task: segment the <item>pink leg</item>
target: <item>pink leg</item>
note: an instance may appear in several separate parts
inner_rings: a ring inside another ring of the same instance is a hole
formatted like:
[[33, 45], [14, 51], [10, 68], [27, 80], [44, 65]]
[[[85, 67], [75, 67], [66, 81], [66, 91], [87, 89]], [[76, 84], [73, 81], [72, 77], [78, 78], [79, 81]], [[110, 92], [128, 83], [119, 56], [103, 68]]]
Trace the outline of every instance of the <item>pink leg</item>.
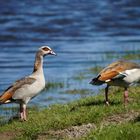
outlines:
[[127, 88], [125, 88], [124, 95], [124, 104], [126, 105], [128, 102], [128, 92]]
[[24, 105], [20, 104], [20, 119], [23, 120], [24, 119], [23, 112], [23, 106]]
[[27, 120], [26, 111], [26, 104], [20, 104], [20, 118], [22, 121], [26, 121]]
[[27, 117], [26, 108], [26, 104], [24, 104], [23, 107], [23, 115], [24, 121], [27, 121]]
[[108, 95], [108, 91], [109, 87], [107, 84], [107, 87], [105, 89], [105, 101], [106, 105], [109, 105]]

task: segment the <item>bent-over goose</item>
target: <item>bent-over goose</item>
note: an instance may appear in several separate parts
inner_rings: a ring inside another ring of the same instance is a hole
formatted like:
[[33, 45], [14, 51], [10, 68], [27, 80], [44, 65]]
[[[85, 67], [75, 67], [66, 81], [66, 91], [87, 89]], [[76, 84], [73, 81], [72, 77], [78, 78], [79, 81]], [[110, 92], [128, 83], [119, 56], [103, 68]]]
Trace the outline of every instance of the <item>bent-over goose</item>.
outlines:
[[134, 84], [140, 82], [140, 65], [136, 64], [136, 63], [123, 60], [119, 60], [119, 61], [113, 63], [108, 66], [101, 71], [97, 76], [98, 77], [93, 78], [90, 84], [95, 85], [101, 85], [105, 83], [107, 84], [106, 88], [105, 89], [105, 101], [107, 105], [109, 105], [108, 96], [108, 92], [109, 86], [119, 86], [124, 88], [125, 89], [124, 94], [124, 103], [126, 104], [128, 101], [128, 88], [129, 86]]
[[34, 67], [32, 74], [19, 80], [18, 80], [14, 83], [8, 88], [4, 91], [0, 97], [0, 104], [2, 104], [14, 102], [19, 104], [20, 106], [20, 116], [21, 120], [27, 120], [26, 111], [26, 107], [28, 102], [40, 92], [45, 86], [45, 80], [43, 70], [43, 57], [46, 55], [55, 55], [55, 54], [50, 47], [46, 46], [41, 46], [43, 47], [40, 47], [36, 54], [35, 60]]

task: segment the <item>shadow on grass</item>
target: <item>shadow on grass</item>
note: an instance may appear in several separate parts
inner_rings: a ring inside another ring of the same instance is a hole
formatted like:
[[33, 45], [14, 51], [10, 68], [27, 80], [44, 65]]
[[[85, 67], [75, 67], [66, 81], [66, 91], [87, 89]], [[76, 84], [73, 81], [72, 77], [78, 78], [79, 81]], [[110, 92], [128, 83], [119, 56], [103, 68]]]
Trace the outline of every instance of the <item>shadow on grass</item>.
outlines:
[[[105, 102], [106, 101], [99, 100], [98, 101], [90, 102], [84, 105], [85, 106], [93, 106], [97, 105], [98, 106], [102, 105], [106, 105]], [[112, 105], [118, 105], [122, 103], [118, 101], [119, 102], [115, 101], [114, 103], [114, 101], [110, 101], [109, 104]]]
[[[108, 105], [105, 104], [105, 101], [99, 100], [95, 101], [86, 103], [82, 103], [78, 104], [77, 105], [72, 107], [70, 111], [73, 111], [80, 107], [84, 107], [85, 105], [85, 107], [94, 106], [108, 106]], [[119, 101], [110, 101], [109, 104], [110, 107], [111, 106], [123, 104]]]
[[19, 120], [20, 122], [19, 116], [17, 115], [13, 116], [10, 116], [12, 117], [5, 119], [1, 119], [0, 122], [0, 126], [4, 126], [4, 125], [12, 123], [14, 121], [18, 121]]
[[13, 122], [14, 121], [21, 121], [19, 115], [16, 114], [16, 115], [10, 117], [8, 121], [9, 124]]
[[135, 118], [134, 122], [140, 122], [140, 114], [139, 116]]

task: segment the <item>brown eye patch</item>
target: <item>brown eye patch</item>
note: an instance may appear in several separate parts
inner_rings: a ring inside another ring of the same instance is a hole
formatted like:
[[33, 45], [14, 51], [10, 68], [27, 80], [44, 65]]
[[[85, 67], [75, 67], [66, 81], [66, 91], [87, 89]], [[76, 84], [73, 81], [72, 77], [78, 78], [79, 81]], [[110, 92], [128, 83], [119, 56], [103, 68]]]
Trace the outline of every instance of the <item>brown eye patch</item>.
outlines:
[[50, 49], [46, 47], [42, 48], [44, 51], [49, 51]]

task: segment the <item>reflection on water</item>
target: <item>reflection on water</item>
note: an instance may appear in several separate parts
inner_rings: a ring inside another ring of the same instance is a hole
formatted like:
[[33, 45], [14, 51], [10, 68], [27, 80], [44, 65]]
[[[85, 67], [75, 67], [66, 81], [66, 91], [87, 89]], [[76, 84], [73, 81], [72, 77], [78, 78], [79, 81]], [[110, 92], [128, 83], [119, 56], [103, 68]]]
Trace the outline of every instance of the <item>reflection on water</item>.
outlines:
[[[114, 1], [110, 0], [102, 1], [95, 1], [91, 0], [87, 1], [83, 0], [70, 0], [72, 1], [64, 0], [44, 0], [40, 1], [36, 0], [32, 1], [24, 0], [25, 1], [11, 0], [1, 0], [0, 5], [0, 32], [1, 30], [0, 39], [0, 78], [1, 76], [0, 85], [0, 90], [1, 92], [17, 79], [18, 79], [32, 72], [35, 52], [42, 45], [48, 45], [53, 48], [58, 55], [57, 57], [46, 57], [44, 61], [44, 72], [46, 77], [46, 81], [53, 82], [61, 82], [65, 84], [64, 88], [58, 88], [53, 90], [45, 91], [30, 103], [32, 104], [44, 106], [54, 103], [64, 103], [81, 97], [81, 94], [74, 95], [65, 93], [65, 91], [73, 89], [83, 89], [94, 90], [96, 93], [99, 89], [99, 87], [94, 87], [88, 84], [90, 80], [95, 74], [88, 75], [86, 79], [79, 81], [73, 78], [75, 75], [88, 70], [89, 68], [97, 66], [104, 66], [113, 61], [124, 56], [125, 55], [131, 53], [140, 53], [140, 17], [139, 19], [140, 11], [140, 3], [136, 0], [122, 0]], [[139, 62], [138, 57], [133, 61]]]

